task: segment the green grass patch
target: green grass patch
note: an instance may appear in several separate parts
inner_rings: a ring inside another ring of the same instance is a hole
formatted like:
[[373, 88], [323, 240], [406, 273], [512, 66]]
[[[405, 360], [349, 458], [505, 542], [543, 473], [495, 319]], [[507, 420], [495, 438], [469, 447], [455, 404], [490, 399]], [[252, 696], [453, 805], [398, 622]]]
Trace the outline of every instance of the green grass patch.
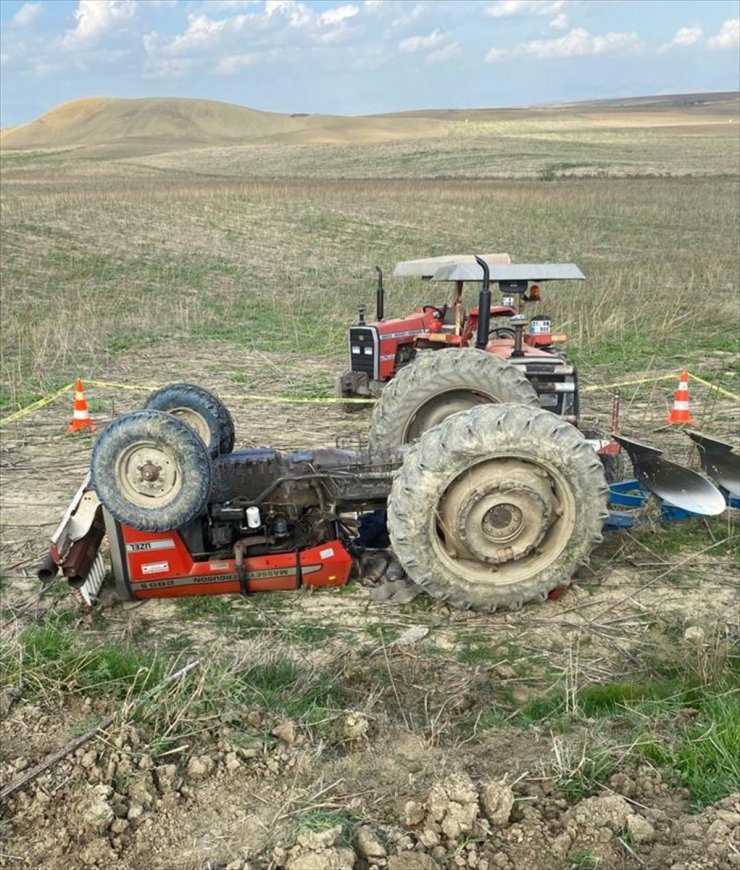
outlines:
[[305, 622], [293, 628], [292, 633], [299, 641], [309, 646], [319, 645], [333, 637], [339, 632], [335, 626]]
[[343, 691], [333, 678], [326, 674], [288, 659], [277, 658], [257, 664], [234, 676], [233, 696], [247, 706], [260, 708], [281, 716], [298, 719], [310, 725], [318, 725], [342, 708]]
[[697, 809], [720, 800], [740, 788], [740, 688], [726, 693], [699, 699], [698, 714], [690, 726], [666, 728], [658, 740], [645, 746], [642, 751], [654, 763], [672, 769], [683, 787], [689, 788], [691, 803]]
[[9, 646], [0, 658], [0, 683], [17, 686], [27, 698], [50, 692], [60, 694], [79, 692], [87, 693], [104, 689], [105, 693], [120, 698], [130, 693], [136, 695], [154, 686], [163, 677], [163, 665], [155, 657], [134, 647], [120, 644], [92, 645], [69, 625], [69, 617], [62, 616], [41, 625], [25, 628], [13, 649]]
[[641, 665], [624, 680], [584, 685], [574, 693], [560, 684], [524, 704], [516, 705], [504, 686], [494, 688], [496, 702], [481, 710], [474, 727], [475, 734], [503, 726], [547, 728], [558, 747], [556, 773], [562, 791], [573, 801], [593, 793], [618, 767], [646, 758], [665, 770], [667, 777], [689, 789], [691, 805], [698, 809], [740, 789], [740, 650], [733, 638], [709, 635], [696, 641], [683, 640], [683, 625], [664, 625], [661, 631], [647, 636], [641, 645]]
[[231, 621], [235, 614], [235, 610], [231, 596], [218, 595], [206, 596], [185, 596], [175, 599], [175, 604], [179, 614], [184, 618], [190, 620], [196, 620], [210, 618], [220, 621], [226, 620]]
[[320, 832], [340, 826], [341, 831], [339, 839], [342, 845], [347, 846], [351, 844], [353, 826], [356, 822], [356, 818], [351, 812], [335, 810], [311, 810], [307, 808], [305, 814], [299, 817], [295, 824], [293, 831], [293, 842], [303, 832], [307, 831], [314, 832]]

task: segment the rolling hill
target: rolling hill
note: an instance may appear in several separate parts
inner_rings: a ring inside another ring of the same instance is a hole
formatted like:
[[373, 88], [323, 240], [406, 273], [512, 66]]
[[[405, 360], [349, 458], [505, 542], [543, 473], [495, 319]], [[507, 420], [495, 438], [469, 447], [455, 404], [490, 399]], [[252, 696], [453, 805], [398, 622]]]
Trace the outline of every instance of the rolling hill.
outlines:
[[446, 137], [452, 125], [464, 123], [488, 123], [563, 119], [577, 117], [580, 122], [595, 127], [603, 126], [630, 127], [703, 126], [736, 121], [740, 97], [734, 93], [674, 95], [502, 109], [434, 109], [365, 116], [344, 116], [270, 113], [223, 102], [178, 98], [129, 99], [92, 97], [74, 100], [54, 108], [34, 122], [0, 131], [0, 145], [4, 150], [71, 149], [81, 156], [131, 156], [183, 150], [264, 142], [312, 144], [369, 144]]

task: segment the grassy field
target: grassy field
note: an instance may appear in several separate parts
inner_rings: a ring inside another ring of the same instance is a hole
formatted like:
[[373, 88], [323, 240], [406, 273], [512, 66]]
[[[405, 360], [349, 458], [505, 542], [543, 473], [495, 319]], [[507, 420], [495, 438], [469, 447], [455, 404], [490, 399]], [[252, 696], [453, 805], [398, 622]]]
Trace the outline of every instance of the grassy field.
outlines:
[[[400, 607], [370, 606], [362, 587], [322, 593], [152, 602], [130, 610], [106, 597], [94, 614], [83, 617], [63, 587], [38, 598], [31, 571], [87, 465], [92, 439], [66, 440], [67, 398], [3, 429], [2, 615], [0, 767], [5, 781], [114, 712], [114, 725], [0, 809], [0, 833], [20, 866], [301, 868], [307, 854], [325, 867], [350, 845], [362, 870], [376, 860], [358, 838], [366, 827], [383, 841], [390, 870], [471, 867], [508, 870], [618, 870], [670, 866], [678, 854], [716, 870], [727, 867], [740, 819], [733, 794], [740, 791], [737, 587], [739, 535], [736, 512], [667, 529], [650, 526], [610, 536], [566, 598], [516, 613], [484, 616], [455, 612], [424, 597]], [[145, 385], [192, 378], [225, 394], [263, 393], [326, 398], [346, 358], [346, 330], [361, 302], [373, 308], [375, 263], [390, 271], [396, 260], [439, 254], [508, 251], [515, 261], [577, 262], [589, 280], [544, 291], [545, 309], [566, 333], [585, 386], [643, 377], [647, 382], [625, 395], [626, 423], [686, 452], [681, 435], [660, 431], [674, 384], [649, 379], [683, 369], [738, 394], [739, 199], [737, 126], [715, 123], [660, 126], [597, 125], [571, 114], [559, 118], [450, 120], [444, 138], [354, 145], [282, 141], [113, 158], [44, 150], [2, 153], [0, 398], [4, 417], [78, 377]], [[327, 444], [344, 424], [335, 408], [233, 402], [239, 444]], [[450, 782], [462, 771], [480, 791], [491, 780], [515, 789], [511, 821], [493, 828], [482, 816], [459, 829], [432, 817], [440, 798], [472, 808]], [[692, 385], [695, 411], [708, 431], [737, 439], [737, 403]], [[422, 302], [444, 302], [444, 290], [387, 278], [387, 314], [401, 315]], [[140, 402], [143, 392], [99, 389], [88, 396], [98, 425]], [[622, 817], [597, 830], [594, 803], [620, 797]], [[164, 676], [196, 657], [202, 663], [188, 678], [152, 695]], [[589, 395], [584, 413], [604, 420], [609, 397]], [[427, 632], [413, 645], [393, 644], [420, 626]], [[367, 411], [352, 426], [367, 426]]]
[[[586, 369], [603, 367], [622, 372], [690, 366], [722, 369], [736, 350], [737, 279], [738, 179], [733, 177], [530, 180], [518, 181], [254, 180], [203, 177], [173, 170], [159, 172], [121, 164], [54, 164], [39, 161], [3, 169], [2, 346], [2, 403], [12, 409], [80, 374], [97, 377], [105, 373], [116, 354], [170, 339], [224, 338], [236, 348], [292, 352], [325, 359], [328, 370], [336, 370], [345, 354], [345, 328], [356, 317], [356, 304], [373, 301], [374, 263], [390, 269], [396, 260], [448, 252], [507, 250], [515, 260], [577, 262], [588, 277], [586, 284], [546, 291], [548, 311], [572, 338], [572, 354]], [[444, 301], [447, 290], [388, 282], [388, 313], [397, 316], [425, 301]]]

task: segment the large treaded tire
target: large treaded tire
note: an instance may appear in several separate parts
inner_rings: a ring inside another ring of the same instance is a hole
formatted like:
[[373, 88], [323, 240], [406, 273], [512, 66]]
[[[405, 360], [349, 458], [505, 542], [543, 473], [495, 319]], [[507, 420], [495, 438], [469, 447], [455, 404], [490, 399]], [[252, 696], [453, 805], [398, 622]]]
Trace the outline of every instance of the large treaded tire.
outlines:
[[419, 352], [412, 364], [403, 368], [384, 389], [372, 415], [369, 436], [370, 447], [387, 449], [417, 440], [424, 431], [438, 424], [448, 415], [486, 403], [513, 403], [535, 408], [539, 407], [537, 392], [520, 369], [500, 358], [481, 350], [469, 348]]
[[104, 507], [120, 522], [137, 530], [157, 532], [175, 529], [185, 525], [204, 511], [211, 487], [212, 461], [206, 446], [192, 428], [175, 416], [165, 412], [147, 409], [124, 415], [114, 421], [102, 432], [94, 447], [91, 460], [91, 483]]
[[[600, 460], [575, 427], [547, 411], [506, 404], [480, 406], [449, 417], [406, 450], [402, 467], [395, 474], [388, 505], [388, 522], [392, 548], [409, 577], [431, 595], [462, 609], [492, 612], [500, 608], [519, 609], [526, 601], [543, 600], [552, 589], [570, 585], [579, 566], [587, 562], [593, 546], [602, 540], [602, 526], [607, 514], [608, 489]], [[458, 537], [450, 551], [450, 530], [460, 530], [474, 513], [465, 513], [471, 503], [480, 506], [475, 531], [487, 547], [491, 542], [480, 530], [497, 533], [517, 514], [542, 533], [541, 540], [517, 541], [518, 529], [506, 539], [507, 527], [492, 559], [460, 553]], [[446, 511], [454, 497], [461, 506], [452, 522]], [[512, 559], [499, 557], [510, 544], [522, 552]], [[519, 506], [530, 505], [523, 513], [509, 504], [520, 498]], [[541, 513], [530, 507], [545, 502]], [[492, 514], [502, 509], [507, 520]]]
[[198, 385], [187, 383], [174, 383], [163, 387], [151, 394], [146, 400], [144, 408], [166, 412], [180, 417], [198, 433], [206, 444], [212, 456], [229, 453], [233, 450], [235, 438], [235, 427], [230, 413], [226, 407], [215, 395]]

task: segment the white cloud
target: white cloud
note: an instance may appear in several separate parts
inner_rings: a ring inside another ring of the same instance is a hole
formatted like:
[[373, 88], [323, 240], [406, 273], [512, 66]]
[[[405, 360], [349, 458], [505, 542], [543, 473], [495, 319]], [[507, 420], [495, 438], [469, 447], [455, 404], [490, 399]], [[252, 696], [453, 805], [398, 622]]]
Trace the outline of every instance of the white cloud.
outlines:
[[165, 77], [181, 75], [181, 67], [165, 61], [172, 58], [188, 58], [195, 69], [229, 76], [260, 63], [266, 66], [281, 62], [305, 62], [305, 53], [319, 46], [341, 46], [350, 42], [361, 30], [353, 24], [363, 10], [358, 4], [350, 3], [328, 9], [316, 9], [296, 0], [266, 0], [264, 6], [230, 14], [211, 16], [212, 4], [206, 3], [188, 14], [186, 28], [175, 35], [166, 35], [151, 31], [143, 36], [148, 76], [155, 77], [160, 70]]
[[448, 39], [448, 34], [437, 29], [428, 35], [424, 36], [420, 35], [416, 36], [408, 37], [400, 41], [399, 46], [400, 51], [406, 53], [412, 53], [424, 49], [430, 49], [439, 46]]
[[210, 11], [229, 12], [247, 8], [251, 6], [256, 6], [261, 0], [206, 0], [202, 8], [206, 8]]
[[497, 0], [490, 6], [486, 7], [484, 11], [487, 16], [494, 18], [503, 18], [519, 16], [559, 14], [566, 4], [566, 0]]
[[568, 21], [567, 16], [563, 13], [559, 13], [555, 18], [551, 20], [550, 25], [553, 29], [559, 30], [563, 30], [567, 29], [568, 25]]
[[320, 15], [320, 23], [328, 25], [337, 24], [347, 20], [357, 15], [360, 10], [357, 6], [350, 4], [328, 10]]
[[444, 63], [450, 60], [461, 56], [462, 52], [459, 43], [455, 41], [441, 48], [431, 51], [426, 58], [426, 62], [431, 64]]
[[38, 17], [41, 12], [41, 3], [25, 3], [16, 13], [13, 18], [13, 23], [21, 27], [25, 27], [32, 23]]
[[640, 51], [645, 47], [643, 41], [633, 32], [612, 32], [602, 35], [593, 36], [582, 28], [576, 28], [559, 38], [536, 40], [524, 43], [512, 49], [491, 49], [485, 57], [486, 62], [491, 63], [515, 54], [524, 54], [541, 59], [549, 59], [565, 57], [593, 56], [616, 52], [629, 53]]
[[711, 49], [716, 50], [723, 50], [737, 48], [740, 44], [740, 18], [726, 20], [717, 35], [708, 39], [708, 44]]
[[314, 14], [308, 7], [296, 0], [265, 0], [265, 12], [268, 16], [284, 16], [291, 27], [299, 28], [305, 26], [311, 21]]
[[658, 47], [658, 53], [664, 53], [674, 48], [680, 48], [687, 47], [696, 43], [703, 38], [703, 31], [701, 27], [697, 26], [683, 27], [679, 29], [672, 40]]
[[70, 47], [93, 43], [106, 34], [120, 29], [121, 25], [132, 19], [136, 13], [138, 4], [136, 0], [79, 0], [75, 15], [77, 22], [75, 29], [67, 32], [62, 41], [65, 46]]
[[[185, 32], [174, 37], [166, 48], [167, 53], [178, 54], [184, 54], [194, 50], [204, 49], [216, 42], [221, 35], [229, 31], [239, 31], [246, 16], [235, 16], [229, 19], [219, 20], [209, 18], [203, 14], [189, 14], [188, 19], [188, 25]], [[156, 50], [156, 34], [148, 34], [144, 40], [145, 48], [153, 54]]]
[[[397, 30], [402, 28], [418, 20], [426, 14], [429, 10], [429, 4], [424, 2], [418, 2], [408, 12], [404, 12], [393, 20], [391, 26]], [[392, 8], [398, 7], [404, 9], [408, 8], [408, 4], [394, 4]]]

